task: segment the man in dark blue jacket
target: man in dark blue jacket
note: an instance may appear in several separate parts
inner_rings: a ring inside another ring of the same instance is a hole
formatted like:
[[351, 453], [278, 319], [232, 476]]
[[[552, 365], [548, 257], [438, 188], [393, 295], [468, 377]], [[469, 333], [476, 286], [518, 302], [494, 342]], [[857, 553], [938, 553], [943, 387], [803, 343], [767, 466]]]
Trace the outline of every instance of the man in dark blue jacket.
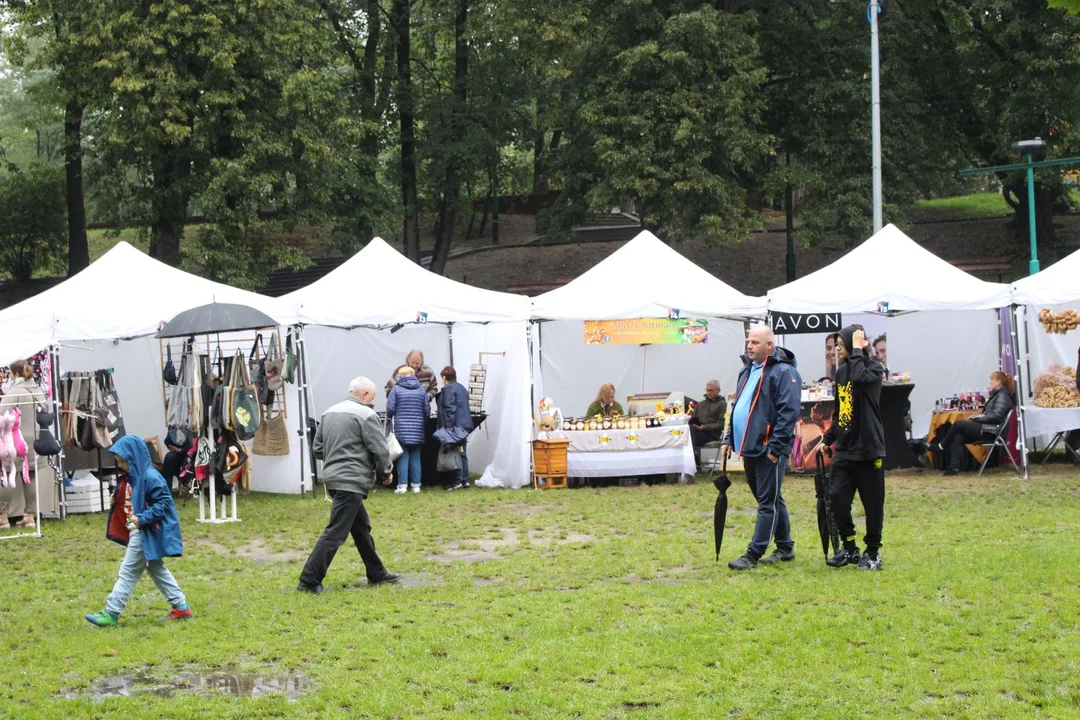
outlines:
[[[802, 381], [796, 368], [794, 354], [775, 345], [773, 332], [768, 326], [756, 325], [750, 331], [747, 341], [747, 353], [743, 357], [744, 367], [739, 376], [730, 422], [722, 443], [722, 451], [727, 458], [734, 451], [742, 457], [749, 486], [759, 506], [754, 534], [745, 555], [729, 563], [730, 569], [741, 570], [757, 567], [758, 562], [771, 563], [794, 560], [794, 548], [788, 511], [781, 490], [787, 460], [790, 455], [800, 412]], [[774, 538], [776, 550], [767, 558], [761, 558]]]

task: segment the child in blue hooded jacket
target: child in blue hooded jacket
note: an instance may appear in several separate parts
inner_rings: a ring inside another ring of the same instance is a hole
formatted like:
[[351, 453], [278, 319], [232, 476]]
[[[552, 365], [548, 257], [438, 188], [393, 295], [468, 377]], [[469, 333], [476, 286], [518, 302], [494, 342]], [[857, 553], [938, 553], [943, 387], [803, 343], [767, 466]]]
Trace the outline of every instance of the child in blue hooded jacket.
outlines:
[[165, 619], [176, 620], [189, 618], [192, 614], [185, 597], [169, 570], [164, 566], [163, 557], [181, 557], [183, 548], [178, 516], [168, 485], [160, 473], [152, 467], [148, 450], [143, 439], [137, 436], [127, 435], [118, 440], [110, 449], [124, 475], [112, 499], [107, 535], [109, 539], [127, 547], [118, 578], [103, 611], [86, 615], [87, 620], [97, 626], [115, 626], [143, 572], [148, 571], [155, 584], [171, 605], [173, 610]]

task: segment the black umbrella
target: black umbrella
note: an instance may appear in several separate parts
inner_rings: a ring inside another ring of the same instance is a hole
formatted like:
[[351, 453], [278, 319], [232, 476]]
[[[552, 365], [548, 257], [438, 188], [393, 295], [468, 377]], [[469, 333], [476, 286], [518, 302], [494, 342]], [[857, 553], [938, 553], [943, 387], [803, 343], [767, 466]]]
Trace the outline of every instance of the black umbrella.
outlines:
[[732, 484], [728, 478], [726, 471], [727, 456], [722, 447], [719, 452], [724, 453], [721, 474], [712, 480], [719, 493], [714, 506], [714, 536], [716, 556], [718, 562], [725, 527], [728, 504], [727, 490]]
[[823, 552], [827, 558], [829, 554], [830, 540], [834, 551], [838, 553], [840, 545], [839, 534], [832, 511], [829, 489], [829, 475], [823, 465], [823, 452], [820, 448], [815, 454], [816, 462], [816, 471], [814, 477], [817, 512], [817, 521]]
[[157, 334], [159, 338], [182, 337], [202, 334], [230, 332], [265, 328], [278, 326], [278, 322], [258, 309], [244, 305], [214, 302], [209, 304], [193, 308], [179, 313], [166, 323]]

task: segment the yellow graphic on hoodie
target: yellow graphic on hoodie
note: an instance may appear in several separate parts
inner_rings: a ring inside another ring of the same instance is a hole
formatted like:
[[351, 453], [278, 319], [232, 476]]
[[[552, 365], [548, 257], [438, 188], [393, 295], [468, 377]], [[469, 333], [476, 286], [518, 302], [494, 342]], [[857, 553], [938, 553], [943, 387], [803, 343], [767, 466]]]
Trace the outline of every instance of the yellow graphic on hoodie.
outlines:
[[852, 386], [851, 381], [837, 386], [838, 411], [837, 418], [837, 422], [840, 427], [846, 430], [850, 428], [853, 418], [853, 403]]

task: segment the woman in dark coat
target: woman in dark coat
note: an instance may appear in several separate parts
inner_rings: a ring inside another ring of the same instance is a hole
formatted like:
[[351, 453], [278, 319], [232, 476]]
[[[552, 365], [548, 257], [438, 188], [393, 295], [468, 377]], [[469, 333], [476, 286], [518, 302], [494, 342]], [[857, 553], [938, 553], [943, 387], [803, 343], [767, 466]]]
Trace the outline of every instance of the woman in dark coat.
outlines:
[[965, 450], [964, 444], [978, 442], [984, 438], [989, 439], [1008, 418], [1015, 405], [1012, 378], [999, 370], [990, 374], [990, 395], [987, 400], [982, 414], [976, 415], [966, 420], [957, 421], [949, 430], [939, 448], [948, 452], [949, 464], [945, 475], [958, 475]]
[[421, 448], [425, 439], [425, 426], [430, 407], [426, 392], [417, 378], [414, 370], [409, 365], [398, 369], [398, 376], [387, 400], [387, 418], [393, 421], [393, 429], [398, 442], [402, 445], [403, 453], [396, 464], [397, 486], [395, 494], [405, 494], [410, 487], [413, 493], [419, 493], [421, 488]]

